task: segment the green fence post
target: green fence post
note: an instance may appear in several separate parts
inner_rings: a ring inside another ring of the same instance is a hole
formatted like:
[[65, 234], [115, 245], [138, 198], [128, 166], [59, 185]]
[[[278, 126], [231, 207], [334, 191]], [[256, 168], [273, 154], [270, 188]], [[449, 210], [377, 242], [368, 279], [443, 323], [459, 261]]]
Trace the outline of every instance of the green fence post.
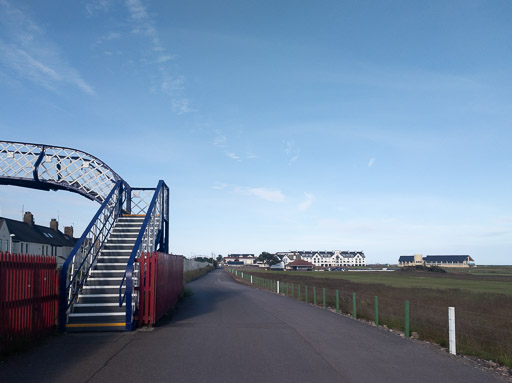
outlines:
[[317, 302], [316, 301], [316, 297], [317, 299], [316, 294], [316, 287], [313, 287], [313, 297], [314, 295], [313, 300], [315, 306]]
[[326, 292], [324, 287], [323, 289], [323, 307], [325, 310], [326, 306]]
[[299, 283], [298, 288], [298, 301], [302, 300], [301, 299], [301, 287]]
[[305, 286], [305, 302], [308, 303], [308, 288], [309, 287]]
[[405, 317], [404, 330], [404, 334], [407, 339], [410, 335], [409, 310], [409, 302], [407, 299], [405, 302]]
[[376, 296], [374, 297], [375, 315], [375, 325], [378, 326], [379, 326], [379, 320], [378, 303], [378, 296]]
[[336, 290], [336, 312], [339, 313], [339, 290]]
[[356, 292], [352, 293], [353, 305], [353, 316], [355, 320], [357, 318], [356, 305], [356, 293], [354, 293]]

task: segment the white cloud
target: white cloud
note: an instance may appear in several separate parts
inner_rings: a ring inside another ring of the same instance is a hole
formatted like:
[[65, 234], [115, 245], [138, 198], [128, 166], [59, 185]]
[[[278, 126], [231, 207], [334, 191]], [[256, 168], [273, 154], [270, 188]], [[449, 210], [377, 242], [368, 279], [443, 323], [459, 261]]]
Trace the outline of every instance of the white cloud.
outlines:
[[315, 199], [314, 195], [310, 194], [311, 193], [304, 192], [304, 194], [306, 198], [306, 200], [299, 204], [299, 210], [304, 211], [310, 208], [312, 204]]
[[372, 167], [375, 161], [375, 158], [372, 158], [369, 160], [368, 167]]
[[39, 85], [55, 91], [61, 85], [71, 85], [88, 94], [95, 94], [94, 89], [83, 79], [78, 71], [67, 63], [56, 44], [47, 38], [43, 29], [27, 15], [10, 5], [9, 1], [3, 0], [0, 3], [0, 20], [3, 26], [3, 36], [0, 40], [0, 61], [20, 77]]

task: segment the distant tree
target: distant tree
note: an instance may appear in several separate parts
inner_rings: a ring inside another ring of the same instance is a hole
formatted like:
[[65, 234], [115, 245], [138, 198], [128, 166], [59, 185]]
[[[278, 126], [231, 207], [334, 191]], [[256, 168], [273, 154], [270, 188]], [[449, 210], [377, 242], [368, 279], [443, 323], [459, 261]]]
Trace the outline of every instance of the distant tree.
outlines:
[[266, 264], [270, 267], [277, 264], [282, 261], [274, 254], [272, 254], [267, 252], [263, 252], [258, 256], [257, 260]]
[[222, 261], [223, 257], [223, 256], [219, 254], [219, 256], [218, 254], [216, 259], [217, 261], [218, 262], [220, 263]]

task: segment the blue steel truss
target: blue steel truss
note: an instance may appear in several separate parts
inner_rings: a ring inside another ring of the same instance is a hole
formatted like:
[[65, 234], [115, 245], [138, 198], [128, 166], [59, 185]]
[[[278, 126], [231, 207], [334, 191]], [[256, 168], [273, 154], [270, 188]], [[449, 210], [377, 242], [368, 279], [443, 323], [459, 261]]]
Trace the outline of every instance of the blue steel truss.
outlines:
[[101, 160], [85, 152], [76, 149], [40, 144], [0, 141], [0, 184], [19, 186], [42, 190], [67, 190], [77, 193], [102, 204], [116, 183], [124, 180]]

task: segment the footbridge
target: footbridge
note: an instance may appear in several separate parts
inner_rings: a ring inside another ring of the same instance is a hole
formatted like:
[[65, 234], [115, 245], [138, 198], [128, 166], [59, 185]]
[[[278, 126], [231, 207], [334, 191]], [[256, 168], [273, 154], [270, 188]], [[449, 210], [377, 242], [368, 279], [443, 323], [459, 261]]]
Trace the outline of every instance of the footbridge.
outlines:
[[135, 318], [138, 311], [138, 301], [139, 271], [135, 261], [144, 253], [157, 251], [167, 253], [169, 245], [169, 188], [161, 179], [155, 187], [132, 187], [106, 164], [94, 156], [76, 149], [40, 144], [0, 141], [0, 184], [17, 186], [42, 190], [67, 190], [99, 203], [99, 208], [66, 260], [60, 273], [59, 328], [63, 331], [132, 330], [135, 326]]

